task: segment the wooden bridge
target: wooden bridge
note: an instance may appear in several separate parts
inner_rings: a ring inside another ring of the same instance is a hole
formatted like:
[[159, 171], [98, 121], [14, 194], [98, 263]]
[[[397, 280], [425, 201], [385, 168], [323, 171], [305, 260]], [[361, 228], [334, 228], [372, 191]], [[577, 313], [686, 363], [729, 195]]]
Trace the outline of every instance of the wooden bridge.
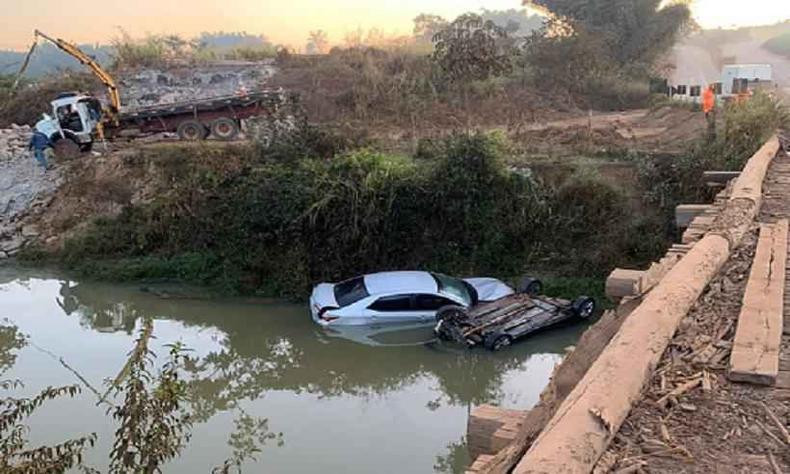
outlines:
[[616, 269], [607, 281], [607, 295], [621, 302], [617, 309], [608, 312], [583, 335], [576, 347], [556, 369], [538, 404], [529, 411], [507, 410], [488, 405], [475, 408], [469, 416], [467, 441], [474, 460], [469, 473], [507, 473], [774, 472], [790, 472], [790, 279], [788, 275], [788, 222], [790, 211], [790, 144], [774, 136], [750, 159], [740, 173], [711, 171], [704, 174], [707, 185], [721, 188], [713, 203], [677, 206], [676, 221], [685, 233], [663, 258], [646, 269]]

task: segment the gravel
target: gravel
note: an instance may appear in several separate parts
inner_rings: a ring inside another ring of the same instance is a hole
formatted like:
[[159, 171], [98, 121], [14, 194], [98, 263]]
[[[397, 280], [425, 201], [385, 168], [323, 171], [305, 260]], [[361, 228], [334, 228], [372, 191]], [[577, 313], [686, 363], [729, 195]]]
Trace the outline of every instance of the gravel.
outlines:
[[29, 226], [23, 226], [22, 221], [33, 209], [46, 203], [61, 183], [61, 174], [58, 166], [46, 171], [38, 165], [27, 147], [32, 132], [29, 126], [12, 125], [9, 129], [0, 129], [0, 259], [13, 255], [26, 245], [37, 238], [37, 232]]

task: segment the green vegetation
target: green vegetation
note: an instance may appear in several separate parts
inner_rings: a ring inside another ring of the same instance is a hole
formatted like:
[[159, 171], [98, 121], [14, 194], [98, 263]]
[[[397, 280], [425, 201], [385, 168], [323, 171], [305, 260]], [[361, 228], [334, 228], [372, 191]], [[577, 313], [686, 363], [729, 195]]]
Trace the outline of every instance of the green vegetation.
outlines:
[[[107, 472], [113, 474], [161, 472], [163, 465], [178, 457], [189, 441], [195, 414], [191, 411], [199, 402], [189, 397], [195, 395], [195, 380], [185, 378], [198, 361], [187, 356], [188, 350], [180, 343], [166, 345], [170, 355], [159, 369], [155, 363], [156, 355], [150, 348], [153, 332], [153, 320], [145, 317], [125, 366], [103, 396], [60, 358], [60, 363], [72, 371], [97, 398], [97, 405], [106, 405], [108, 414], [118, 425], [112, 441]], [[3, 473], [39, 474], [76, 471], [90, 473], [101, 472], [84, 463], [85, 453], [94, 446], [99, 437], [93, 433], [52, 445], [28, 447], [28, 426], [24, 423], [46, 403], [66, 397], [73, 398], [82, 392], [80, 385], [49, 387], [29, 398], [15, 398], [12, 392], [24, 385], [20, 380], [0, 380], [0, 391], [4, 392], [0, 404], [0, 468]], [[239, 415], [235, 421], [236, 428], [227, 442], [234, 452], [222, 465], [212, 468], [211, 473], [224, 474], [240, 471], [246, 460], [253, 459], [267, 442], [275, 440], [282, 445], [282, 435], [269, 432], [267, 419], [250, 416], [238, 408]], [[5, 321], [0, 324], [0, 376], [12, 368], [16, 360], [16, 352], [28, 344], [28, 338], [19, 332], [18, 328]]]
[[723, 128], [719, 130], [717, 136], [702, 139], [683, 156], [643, 157], [637, 161], [640, 177], [647, 191], [645, 197], [648, 204], [663, 210], [667, 218], [671, 219], [672, 212], [676, 205], [682, 203], [704, 203], [712, 201], [712, 191], [706, 187], [702, 176], [705, 170], [731, 170], [736, 171], [742, 169], [745, 163], [776, 130], [789, 124], [787, 110], [767, 94], [757, 93], [748, 101], [741, 103], [732, 102], [727, 104], [720, 113], [724, 113]]
[[224, 290], [279, 295], [302, 295], [317, 281], [338, 280], [362, 273], [387, 269], [423, 268], [461, 275], [486, 274], [509, 278], [528, 272], [599, 277], [624, 259], [644, 264], [661, 251], [661, 240], [644, 245], [647, 229], [661, 220], [630, 218], [629, 198], [591, 173], [578, 172], [547, 183], [528, 172], [509, 172], [502, 163], [509, 149], [501, 137], [473, 134], [423, 144], [418, 158], [385, 154], [366, 149], [342, 152], [329, 161], [320, 159], [314, 149], [287, 161], [270, 159], [278, 154], [277, 149], [250, 150], [238, 168], [220, 171], [216, 160], [159, 160], [167, 173], [178, 177], [170, 191], [145, 204], [127, 207], [117, 218], [97, 220], [85, 233], [68, 241], [61, 258], [70, 266], [100, 277], [131, 279], [148, 278], [174, 278], [223, 286]]

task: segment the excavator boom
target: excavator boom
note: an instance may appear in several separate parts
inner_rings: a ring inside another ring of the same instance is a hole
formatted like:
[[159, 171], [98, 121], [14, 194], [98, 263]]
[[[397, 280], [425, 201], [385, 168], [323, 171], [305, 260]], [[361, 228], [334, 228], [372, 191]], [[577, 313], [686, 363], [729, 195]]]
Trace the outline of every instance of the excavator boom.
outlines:
[[78, 48], [77, 46], [67, 41], [57, 38], [53, 38], [38, 30], [35, 30], [35, 41], [26, 58], [15, 82], [15, 87], [29, 62], [30, 58], [35, 50], [39, 37], [46, 39], [63, 51], [76, 59], [82, 64], [90, 68], [93, 73], [108, 89], [109, 111], [111, 120], [117, 121], [117, 114], [119, 113], [121, 106], [120, 94], [114, 78], [106, 71], [91, 57]]

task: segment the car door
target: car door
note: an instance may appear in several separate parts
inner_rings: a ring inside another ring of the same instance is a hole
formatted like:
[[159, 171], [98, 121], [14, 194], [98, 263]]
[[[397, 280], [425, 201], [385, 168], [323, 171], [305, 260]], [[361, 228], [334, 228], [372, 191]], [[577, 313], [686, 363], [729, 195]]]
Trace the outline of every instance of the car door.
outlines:
[[413, 304], [414, 294], [394, 294], [380, 297], [371, 303], [367, 309], [367, 316], [374, 322], [397, 322], [418, 321], [422, 318], [413, 308]]
[[451, 305], [460, 306], [459, 304], [443, 296], [432, 294], [416, 294], [414, 302], [414, 307], [421, 320], [433, 322], [435, 318], [436, 311], [441, 307]]

